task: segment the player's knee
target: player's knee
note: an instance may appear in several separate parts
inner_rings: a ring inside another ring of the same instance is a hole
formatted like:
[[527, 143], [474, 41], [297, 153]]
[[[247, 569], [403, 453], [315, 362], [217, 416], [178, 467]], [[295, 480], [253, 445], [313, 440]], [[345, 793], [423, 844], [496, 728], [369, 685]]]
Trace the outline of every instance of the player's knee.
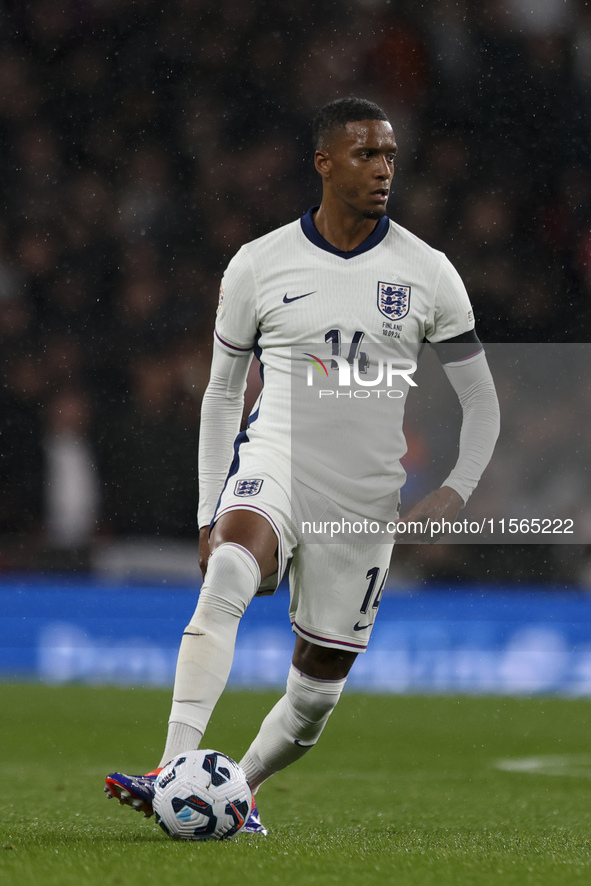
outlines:
[[208, 612], [218, 612], [241, 618], [260, 585], [261, 577], [259, 566], [251, 553], [241, 546], [233, 543], [223, 543], [210, 555], [206, 577], [201, 590], [198, 604], [191, 622], [195, 624]]
[[296, 669], [306, 675], [328, 681], [338, 680], [346, 678], [357, 656], [354, 652], [345, 651], [341, 649], [325, 647], [312, 643], [297, 635], [292, 662]]

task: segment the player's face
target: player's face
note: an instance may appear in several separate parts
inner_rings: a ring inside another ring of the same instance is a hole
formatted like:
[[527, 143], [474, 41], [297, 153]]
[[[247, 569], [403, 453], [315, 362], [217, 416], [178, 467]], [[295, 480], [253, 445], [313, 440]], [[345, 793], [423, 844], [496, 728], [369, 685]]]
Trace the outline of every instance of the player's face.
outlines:
[[366, 120], [347, 123], [345, 130], [335, 133], [327, 150], [318, 154], [324, 154], [325, 162], [323, 169], [319, 168], [327, 186], [335, 197], [350, 211], [365, 218], [378, 219], [384, 216], [394, 173], [394, 163], [397, 147], [390, 122], [378, 120]]

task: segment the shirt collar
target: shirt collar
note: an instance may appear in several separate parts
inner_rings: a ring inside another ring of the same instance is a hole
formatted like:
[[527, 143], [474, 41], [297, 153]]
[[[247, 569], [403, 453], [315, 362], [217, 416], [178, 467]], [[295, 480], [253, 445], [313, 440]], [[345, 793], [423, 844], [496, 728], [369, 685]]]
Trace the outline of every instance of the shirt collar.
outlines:
[[307, 239], [316, 246], [326, 251], [345, 259], [349, 259], [365, 253], [379, 244], [385, 237], [389, 229], [389, 219], [386, 215], [380, 219], [369, 236], [358, 245], [355, 249], [348, 251], [341, 250], [332, 245], [320, 234], [315, 225], [313, 216], [320, 207], [314, 205], [301, 219], [301, 224], [302, 230]]

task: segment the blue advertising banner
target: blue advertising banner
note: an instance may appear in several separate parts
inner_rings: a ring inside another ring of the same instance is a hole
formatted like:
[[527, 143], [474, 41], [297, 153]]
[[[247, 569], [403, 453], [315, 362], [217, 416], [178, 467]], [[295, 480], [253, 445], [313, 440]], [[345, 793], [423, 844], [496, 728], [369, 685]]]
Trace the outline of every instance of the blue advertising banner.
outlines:
[[[535, 589], [487, 588], [412, 590], [384, 595], [369, 649], [356, 662], [349, 679], [349, 689], [396, 693], [489, 693], [512, 694], [552, 693], [573, 696], [591, 696], [591, 599], [583, 593]], [[185, 587], [100, 585], [89, 580], [4, 578], [0, 587], [0, 678], [6, 680], [37, 680], [51, 683], [80, 682], [91, 684], [171, 686], [180, 637], [195, 607], [198, 590]], [[247, 688], [283, 687], [293, 647], [286, 588], [281, 587], [275, 596], [254, 599], [240, 627], [230, 685]]]

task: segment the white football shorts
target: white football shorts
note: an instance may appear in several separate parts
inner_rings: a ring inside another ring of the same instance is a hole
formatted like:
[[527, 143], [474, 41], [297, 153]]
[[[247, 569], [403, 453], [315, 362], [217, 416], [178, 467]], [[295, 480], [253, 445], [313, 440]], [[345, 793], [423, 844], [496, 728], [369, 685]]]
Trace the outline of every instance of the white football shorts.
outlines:
[[[367, 647], [388, 573], [393, 544], [391, 538], [377, 542], [364, 536], [348, 543], [304, 542], [292, 501], [294, 495], [289, 472], [261, 470], [260, 459], [250, 454], [246, 446], [241, 448], [238, 472], [229, 476], [217, 507], [213, 522], [229, 511], [241, 509], [261, 514], [272, 526], [278, 541], [278, 571], [262, 582], [258, 594], [273, 594], [289, 565], [290, 615], [293, 632], [318, 645], [363, 653]], [[299, 513], [321, 516], [322, 502], [327, 510], [331, 510], [330, 503], [319, 494], [302, 488], [301, 496], [306, 498]]]

